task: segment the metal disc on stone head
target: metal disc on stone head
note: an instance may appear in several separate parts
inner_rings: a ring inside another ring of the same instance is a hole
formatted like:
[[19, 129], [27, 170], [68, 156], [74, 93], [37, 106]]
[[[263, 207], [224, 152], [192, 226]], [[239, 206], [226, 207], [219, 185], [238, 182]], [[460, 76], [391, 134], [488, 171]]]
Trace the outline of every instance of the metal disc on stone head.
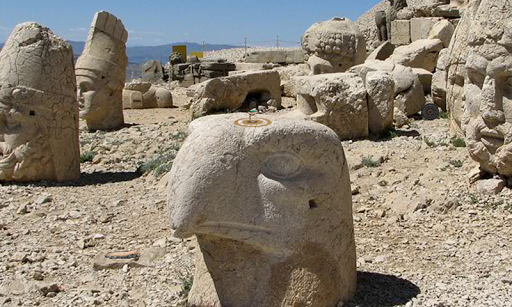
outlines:
[[437, 106], [437, 105], [430, 103], [428, 104], [424, 104], [426, 105], [422, 108], [422, 112], [421, 113], [424, 119], [429, 120], [434, 120], [438, 118], [439, 114], [439, 110]]

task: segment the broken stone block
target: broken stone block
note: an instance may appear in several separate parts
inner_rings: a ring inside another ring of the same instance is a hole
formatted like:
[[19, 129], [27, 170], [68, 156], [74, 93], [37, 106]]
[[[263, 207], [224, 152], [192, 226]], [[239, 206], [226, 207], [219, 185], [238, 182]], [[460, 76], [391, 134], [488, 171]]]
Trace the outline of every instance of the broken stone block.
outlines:
[[434, 25], [428, 36], [428, 39], [440, 39], [443, 43], [444, 48], [447, 48], [449, 45], [452, 37], [455, 30], [455, 27], [447, 20], [441, 20]]
[[430, 38], [429, 37], [430, 32], [434, 26], [437, 22], [443, 20], [440, 18], [412, 18], [410, 22], [411, 39], [412, 43], [418, 40]]
[[367, 95], [362, 78], [354, 74], [348, 73], [337, 73], [295, 78], [297, 93], [297, 102], [298, 110], [309, 119], [328, 126], [336, 132], [341, 140], [360, 139], [368, 137], [368, 114]]
[[368, 117], [369, 131], [376, 135], [382, 134], [393, 128], [394, 91], [394, 81], [391, 75], [384, 71], [376, 71], [370, 72], [366, 75], [365, 85], [368, 96]]
[[133, 268], [144, 267], [154, 267], [161, 262], [166, 253], [164, 248], [156, 247], [150, 248], [144, 248], [139, 251], [140, 256], [138, 258], [118, 259], [112, 259], [105, 257], [111, 252], [101, 252], [94, 258], [93, 263], [93, 270], [117, 269], [117, 270], [121, 269], [126, 265]]
[[422, 40], [417, 40], [406, 46], [402, 46], [395, 49], [393, 55], [385, 61], [390, 61], [394, 63], [413, 68], [423, 68], [430, 72], [434, 72], [437, 62], [439, 52], [444, 48], [441, 40], [437, 39], [420, 39]]

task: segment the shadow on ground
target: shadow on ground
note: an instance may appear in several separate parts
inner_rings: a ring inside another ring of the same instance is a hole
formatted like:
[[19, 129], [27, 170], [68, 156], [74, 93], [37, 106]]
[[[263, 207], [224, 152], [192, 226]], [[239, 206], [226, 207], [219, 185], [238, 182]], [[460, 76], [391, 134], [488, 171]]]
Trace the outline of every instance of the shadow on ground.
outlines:
[[353, 300], [343, 306], [350, 307], [389, 307], [401, 305], [404, 305], [420, 293], [419, 287], [407, 280], [391, 275], [366, 272], [358, 272], [357, 279], [358, 277], [356, 294]]
[[133, 180], [142, 176], [142, 173], [138, 171], [123, 171], [119, 172], [102, 172], [86, 173], [82, 173], [80, 178], [78, 180], [67, 182], [54, 182], [50, 181], [30, 182], [0, 182], [1, 185], [6, 186], [28, 186], [51, 187], [75, 187], [97, 185], [112, 183], [116, 183], [129, 181]]
[[67, 185], [72, 186], [84, 186], [101, 184], [114, 183], [124, 182], [133, 180], [140, 177], [142, 173], [138, 171], [127, 172], [127, 171], [120, 172], [100, 172], [86, 173], [82, 173], [80, 179]]

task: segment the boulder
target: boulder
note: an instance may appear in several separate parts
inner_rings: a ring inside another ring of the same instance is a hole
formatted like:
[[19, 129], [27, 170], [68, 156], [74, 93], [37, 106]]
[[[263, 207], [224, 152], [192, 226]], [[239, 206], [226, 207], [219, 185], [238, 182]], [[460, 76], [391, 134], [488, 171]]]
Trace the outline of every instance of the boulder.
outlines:
[[428, 39], [439, 39], [442, 41], [444, 48], [448, 47], [452, 37], [455, 30], [455, 28], [452, 23], [447, 20], [441, 20], [434, 25], [428, 36]]
[[396, 48], [392, 56], [386, 60], [398, 64], [414, 68], [423, 68], [430, 72], [434, 72], [436, 65], [439, 52], [443, 49], [443, 44], [441, 40], [437, 39], [422, 39], [413, 42], [409, 45]]

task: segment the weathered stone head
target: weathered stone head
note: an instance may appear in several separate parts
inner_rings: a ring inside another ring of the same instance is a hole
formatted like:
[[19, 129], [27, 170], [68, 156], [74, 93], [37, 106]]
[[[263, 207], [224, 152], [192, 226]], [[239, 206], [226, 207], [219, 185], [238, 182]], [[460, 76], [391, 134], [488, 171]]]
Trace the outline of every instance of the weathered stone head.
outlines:
[[334, 18], [330, 20], [316, 23], [309, 28], [302, 37], [302, 47], [310, 57], [308, 63], [314, 75], [315, 74], [342, 72], [353, 66], [364, 62], [366, 55], [366, 44], [365, 39], [359, 30], [357, 24], [346, 18]]
[[30, 181], [49, 180], [64, 181], [77, 179], [80, 175], [78, 135], [78, 105], [76, 101], [76, 86], [73, 65], [73, 52], [71, 46], [64, 40], [53, 34], [50, 29], [35, 23], [22, 23], [14, 29], [0, 53], [0, 181]]
[[512, 176], [512, 48], [509, 35], [512, 18], [512, 11], [509, 0], [483, 0], [478, 9], [468, 37], [469, 52], [465, 67], [466, 71], [466, 80], [464, 85], [465, 101], [463, 122], [468, 123], [465, 131], [470, 154], [473, 159], [480, 163], [482, 169], [490, 173]]
[[107, 12], [102, 11], [95, 14], [84, 50], [76, 64], [76, 73], [78, 89], [78, 99], [81, 105], [80, 118], [85, 119], [89, 130], [104, 130], [120, 128], [124, 123], [122, 100], [122, 92], [125, 81], [125, 73], [128, 61], [125, 44], [128, 38], [128, 34], [121, 20]]
[[188, 302], [196, 306], [334, 306], [340, 301], [346, 302], [355, 292], [356, 277], [354, 236], [353, 231], [349, 172], [341, 143], [335, 133], [325, 126], [308, 121], [269, 117], [271, 124], [256, 128], [240, 127], [233, 122], [247, 115], [239, 114], [204, 117], [192, 122], [190, 135], [178, 154], [169, 178], [168, 201], [171, 213], [171, 224], [177, 237], [197, 236], [201, 252], [193, 287]]

